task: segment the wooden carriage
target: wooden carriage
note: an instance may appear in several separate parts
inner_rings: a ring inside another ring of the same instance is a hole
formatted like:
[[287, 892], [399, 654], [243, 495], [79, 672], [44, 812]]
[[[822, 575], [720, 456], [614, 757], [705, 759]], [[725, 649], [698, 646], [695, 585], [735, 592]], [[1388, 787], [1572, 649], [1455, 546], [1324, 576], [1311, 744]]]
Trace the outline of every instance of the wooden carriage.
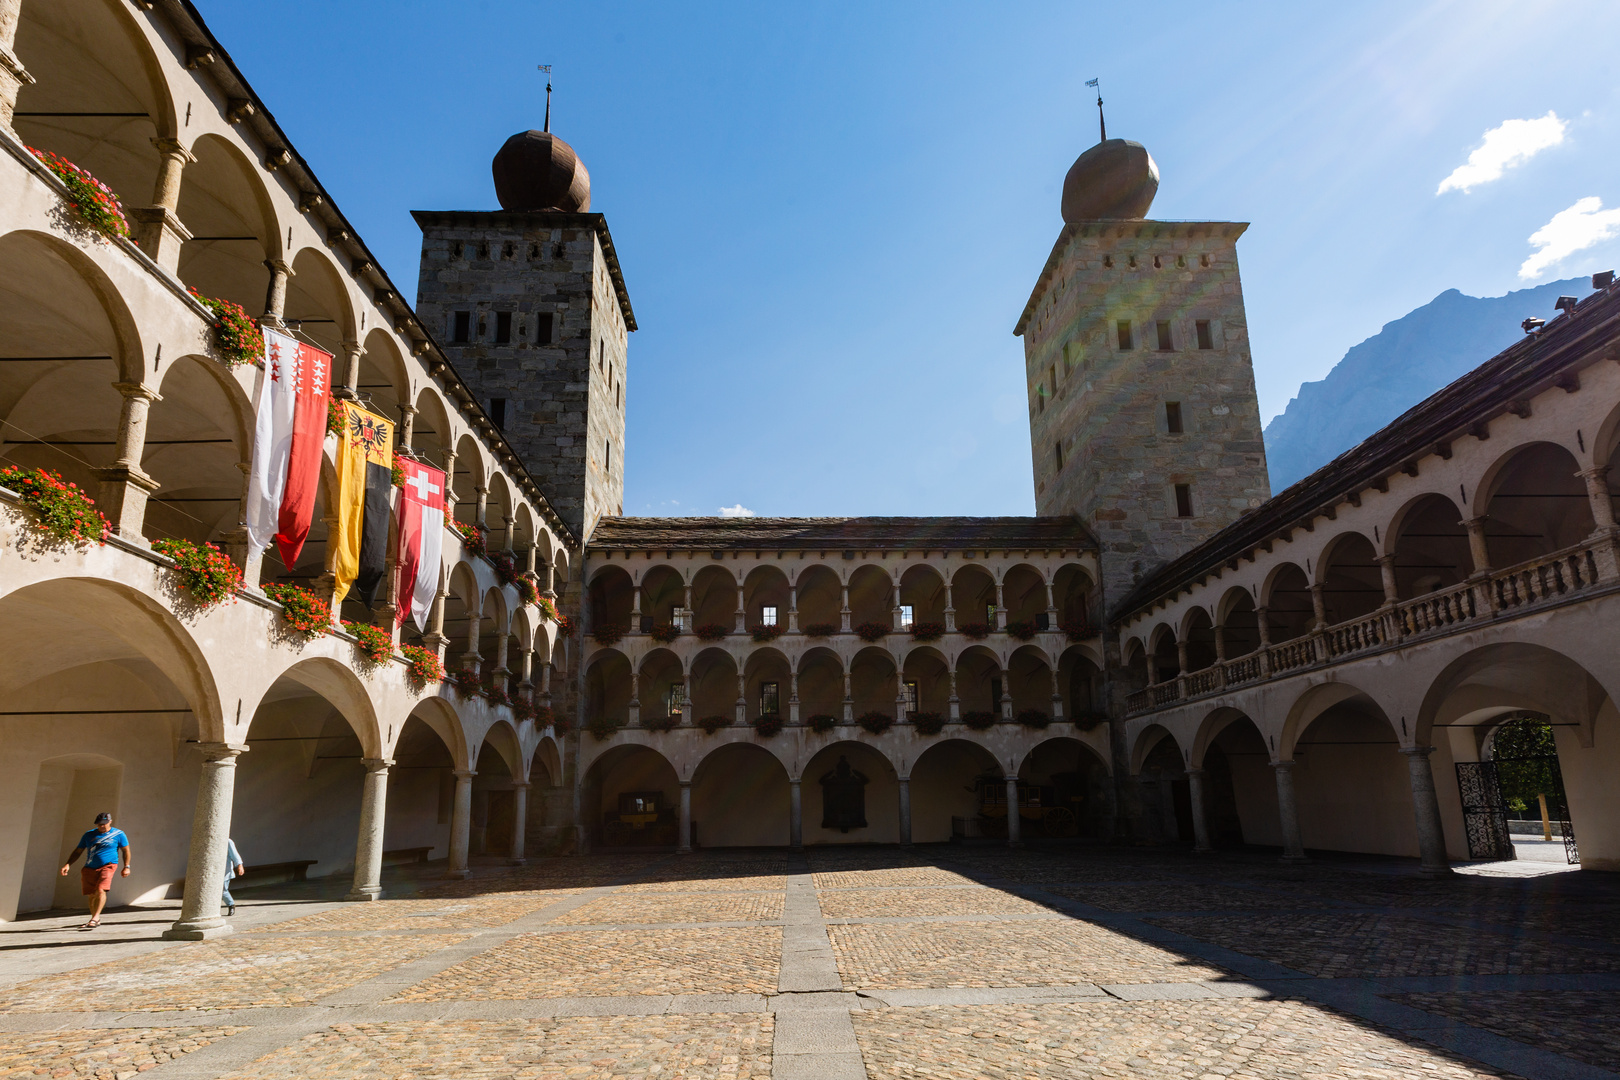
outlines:
[[[1077, 773], [1059, 773], [1053, 775], [1051, 784], [1017, 783], [1017, 807], [1022, 837], [1076, 838], [1080, 831], [1080, 815], [1084, 800], [1083, 786]], [[981, 776], [977, 782], [980, 829], [984, 835], [1007, 835], [1008, 787], [1003, 777]]]

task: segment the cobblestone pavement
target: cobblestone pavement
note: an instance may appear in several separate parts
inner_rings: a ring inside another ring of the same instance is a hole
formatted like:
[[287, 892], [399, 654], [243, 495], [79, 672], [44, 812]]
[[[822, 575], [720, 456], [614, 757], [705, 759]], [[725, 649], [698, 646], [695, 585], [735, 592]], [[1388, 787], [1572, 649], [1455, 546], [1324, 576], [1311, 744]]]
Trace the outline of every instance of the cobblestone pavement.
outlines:
[[197, 944], [159, 941], [176, 904], [113, 911], [95, 936], [74, 933], [79, 916], [30, 919], [0, 927], [0, 1080], [83, 1077], [155, 1080], [438, 1080], [660, 1077], [805, 1080], [1251, 1077], [1257, 1080], [1506, 1077], [1540, 1080], [1620, 1080], [1620, 883], [1607, 874], [1424, 879], [1402, 860], [1318, 859], [1298, 867], [1255, 852], [1194, 858], [1182, 851], [1080, 847], [1047, 850], [866, 848], [555, 858], [516, 868], [486, 862], [464, 881], [443, 881], [441, 864], [388, 870], [386, 900], [364, 905], [336, 903], [347, 883], [331, 880], [240, 892], [235, 935]]

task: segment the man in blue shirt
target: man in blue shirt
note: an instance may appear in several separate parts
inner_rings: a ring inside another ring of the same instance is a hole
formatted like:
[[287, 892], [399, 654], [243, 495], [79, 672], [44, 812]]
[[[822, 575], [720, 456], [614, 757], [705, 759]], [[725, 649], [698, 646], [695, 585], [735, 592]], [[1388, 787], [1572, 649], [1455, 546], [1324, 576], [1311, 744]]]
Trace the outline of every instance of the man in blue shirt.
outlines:
[[60, 876], [68, 876], [73, 863], [82, 852], [86, 854], [85, 866], [81, 870], [82, 893], [88, 898], [90, 919], [78, 929], [89, 930], [98, 926], [113, 880], [114, 872], [122, 861], [121, 876], [128, 877], [131, 871], [129, 842], [126, 834], [112, 826], [111, 814], [104, 812], [97, 815], [94, 828], [83, 835], [61, 869]]

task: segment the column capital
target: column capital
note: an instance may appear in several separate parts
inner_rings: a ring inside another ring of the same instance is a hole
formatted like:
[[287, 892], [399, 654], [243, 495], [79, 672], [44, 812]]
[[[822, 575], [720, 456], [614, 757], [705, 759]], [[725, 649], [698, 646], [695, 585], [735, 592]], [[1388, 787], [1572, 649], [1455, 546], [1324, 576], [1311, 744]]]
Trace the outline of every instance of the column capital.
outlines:
[[1394, 553], [1388, 553], [1375, 556], [1375, 561], [1382, 565], [1394, 565], [1397, 557]]
[[1184, 770], [1184, 775], [1191, 777], [1201, 777], [1205, 775], [1205, 770], [1201, 767], [1197, 768], [1188, 768]]
[[1432, 746], [1421, 746], [1399, 747], [1399, 753], [1406, 755], [1426, 755], [1434, 753], [1437, 747]]
[[1489, 519], [1487, 515], [1478, 515], [1480, 516], [1465, 519], [1460, 522], [1465, 528], [1472, 530], [1478, 529], [1482, 530]]
[[511, 785], [513, 790], [532, 788], [532, 782], [526, 780], [522, 781], [514, 780]]
[[395, 762], [390, 758], [363, 758], [361, 762], [368, 773], [386, 773]]
[[452, 775], [456, 777], [458, 780], [463, 779], [470, 780], [477, 775], [476, 769], [458, 769], [453, 771]]
[[227, 763], [234, 766], [236, 757], [250, 749], [248, 744], [236, 744], [221, 742], [199, 742], [193, 745], [202, 753], [205, 761]]
[[132, 400], [143, 400], [150, 403], [155, 403], [163, 400], [162, 395], [155, 389], [143, 383], [115, 382], [113, 386], [124, 398]]
[[263, 261], [263, 265], [274, 274], [280, 274], [289, 278], [294, 277], [295, 273], [289, 263], [279, 259], [268, 259]]
[[177, 139], [170, 137], [152, 137], [150, 141], [160, 154], [179, 158], [182, 163], [188, 165], [196, 162], [196, 157]]
[[1582, 470], [1578, 473], [1581, 477], [1599, 480], [1606, 479], [1610, 472], [1610, 468], [1607, 464], [1603, 464]]
[[691, 788], [693, 781], [689, 779], [685, 779], [683, 780], [678, 780], [678, 783], [681, 788]]
[[1296, 763], [1293, 759], [1286, 759], [1271, 762], [1271, 766], [1276, 770], [1281, 771], [1291, 771]]

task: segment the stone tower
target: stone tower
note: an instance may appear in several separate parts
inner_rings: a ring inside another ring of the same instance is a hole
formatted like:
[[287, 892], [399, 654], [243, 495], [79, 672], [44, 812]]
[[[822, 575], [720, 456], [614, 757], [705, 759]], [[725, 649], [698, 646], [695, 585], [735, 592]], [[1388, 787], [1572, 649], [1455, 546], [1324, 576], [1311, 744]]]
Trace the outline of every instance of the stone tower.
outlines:
[[1138, 579], [1261, 504], [1270, 494], [1236, 252], [1244, 223], [1154, 221], [1145, 217], [1158, 186], [1158, 169], [1141, 144], [1110, 139], [1081, 154], [1065, 180], [1063, 202], [1064, 226], [1014, 332], [1024, 338], [1037, 514], [1079, 515], [1100, 541], [1104, 608], [1122, 598]]
[[495, 157], [493, 169], [500, 211], [419, 211], [412, 213], [424, 233], [417, 302], [419, 317], [436, 332], [455, 368], [542, 487], [553, 507], [583, 542], [603, 514], [622, 514], [628, 333], [637, 326], [605, 217], [590, 211], [589, 175], [569, 145], [547, 132], [531, 131], [512, 136]]

